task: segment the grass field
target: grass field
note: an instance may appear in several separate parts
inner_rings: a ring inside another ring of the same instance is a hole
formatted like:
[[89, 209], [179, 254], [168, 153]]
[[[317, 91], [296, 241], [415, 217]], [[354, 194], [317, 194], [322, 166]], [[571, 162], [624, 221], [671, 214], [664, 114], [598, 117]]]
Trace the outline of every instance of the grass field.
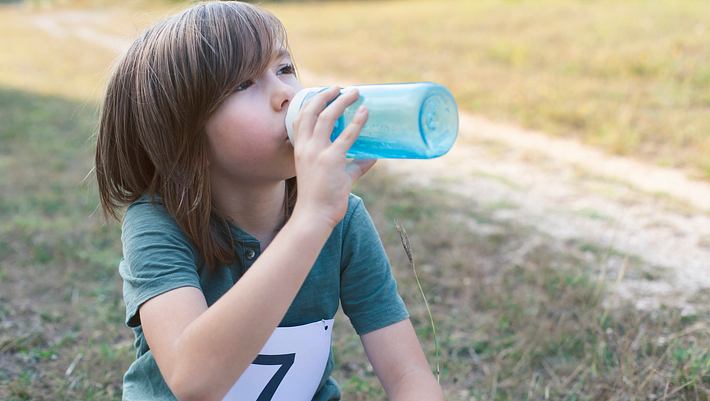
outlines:
[[[598, 269], [610, 257], [625, 257], [581, 244], [556, 242], [520, 222], [491, 222], [492, 209], [505, 205], [481, 205], [443, 193], [440, 188], [413, 188], [402, 186], [395, 178], [375, 169], [355, 189], [364, 198], [381, 233], [413, 321], [433, 366], [434, 351], [429, 319], [392, 222], [396, 218], [407, 228], [423, 285], [433, 309], [441, 350], [441, 382], [449, 400], [710, 400], [710, 298], [705, 294], [695, 298], [696, 311], [689, 314], [669, 307], [643, 312], [612, 296], [610, 280]], [[25, 12], [0, 8], [0, 194], [0, 400], [119, 400], [122, 375], [133, 357], [131, 332], [122, 324], [124, 312], [117, 266], [120, 255], [119, 229], [115, 224], [107, 226], [96, 212], [97, 197], [90, 172], [99, 95], [114, 54], [74, 38], [51, 37], [27, 23]], [[535, 102], [527, 98], [516, 105], [504, 71], [514, 71], [507, 63], [482, 63], [478, 71], [488, 71], [484, 83], [471, 83], [473, 91], [454, 85], [460, 72], [439, 72], [428, 57], [404, 63], [396, 51], [388, 65], [407, 65], [412, 71], [365, 70], [343, 57], [333, 69], [335, 46], [326, 42], [323, 49], [301, 46], [294, 50], [307, 68], [324, 73], [338, 73], [366, 80], [429, 78], [451, 84], [466, 107], [495, 116], [521, 118], [518, 112]], [[358, 338], [341, 315], [334, 341], [336, 360], [335, 378], [342, 384], [345, 400], [379, 400], [385, 397], [362, 352]], [[545, 2], [539, 10], [526, 3], [487, 1], [473, 7], [480, 19], [474, 24], [492, 37], [497, 25], [502, 39], [526, 27], [498, 25], [506, 9], [521, 20], [531, 13], [570, 8], [562, 3]], [[607, 6], [630, 14], [635, 5], [665, 20], [665, 10], [683, 9], [691, 20], [703, 17], [701, 3], [625, 3], [616, 7], [579, 2], [587, 10], [579, 18], [601, 18]], [[294, 48], [311, 35], [326, 38], [327, 28], [299, 26], [296, 5], [273, 5], [291, 28]], [[351, 4], [323, 5], [333, 17], [322, 24], [343, 27], [344, 15], [353, 15], [353, 23], [362, 21]], [[669, 97], [677, 114], [656, 113], [668, 127], [693, 114], [678, 103], [687, 97]], [[570, 88], [587, 88], [581, 72], [563, 78]], [[467, 221], [496, 225], [490, 234], [470, 231]], [[702, 45], [691, 57], [677, 62], [702, 68]], [[627, 79], [647, 89], [656, 85], [656, 75]], [[592, 82], [600, 90], [588, 100], [614, 109], [601, 94], [607, 85]], [[503, 94], [483, 95], [496, 76]], [[678, 154], [690, 155], [700, 142], [675, 148]], [[373, 19], [381, 17], [402, 4], [388, 2]], [[519, 85], [544, 85], [521, 72]], [[422, 13], [434, 3], [416, 3], [411, 13]], [[701, 96], [694, 82], [684, 96]], [[611, 73], [610, 82], [626, 83], [624, 76]], [[562, 92], [549, 100], [563, 109]], [[608, 52], [620, 33], [609, 33]], [[523, 72], [538, 69], [523, 61]], [[638, 46], [650, 46], [651, 33]], [[318, 62], [319, 54], [328, 56], [329, 63]], [[458, 13], [446, 29], [455, 29]], [[422, 39], [421, 47], [437, 46]]]
[[[293, 49], [301, 63], [316, 72], [345, 77], [356, 82], [438, 81], [451, 88], [462, 109], [565, 137], [571, 137], [613, 153], [633, 156], [664, 165], [689, 168], [697, 177], [710, 178], [710, 57], [710, 3], [696, 0], [633, 0], [569, 1], [565, 0], [521, 1], [483, 0], [479, 1], [451, 0], [447, 1], [425, 1], [290, 3], [270, 7], [284, 22], [289, 32]], [[318, 23], [314, 25], [308, 16], [318, 14]]]

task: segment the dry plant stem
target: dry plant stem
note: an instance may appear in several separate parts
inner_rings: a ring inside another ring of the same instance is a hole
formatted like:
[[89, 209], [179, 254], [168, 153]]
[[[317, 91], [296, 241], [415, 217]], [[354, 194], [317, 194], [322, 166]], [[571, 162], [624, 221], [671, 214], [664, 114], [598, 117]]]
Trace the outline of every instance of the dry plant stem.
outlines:
[[435, 345], [436, 372], [437, 382], [440, 382], [439, 344], [436, 332], [436, 328], [430, 308], [423, 290], [416, 270], [410, 243], [405, 229], [400, 225], [395, 218], [395, 226], [398, 232], [407, 257], [412, 268], [418, 287], [423, 299], [430, 319]]

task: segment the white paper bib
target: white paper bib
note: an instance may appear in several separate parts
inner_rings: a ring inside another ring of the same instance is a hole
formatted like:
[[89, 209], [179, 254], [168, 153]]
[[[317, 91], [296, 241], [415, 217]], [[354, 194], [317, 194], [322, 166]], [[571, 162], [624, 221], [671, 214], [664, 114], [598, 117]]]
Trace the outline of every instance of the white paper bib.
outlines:
[[277, 327], [257, 357], [232, 387], [222, 400], [226, 401], [311, 401], [323, 376], [330, 351], [332, 332], [334, 320], [330, 319], [293, 327]]

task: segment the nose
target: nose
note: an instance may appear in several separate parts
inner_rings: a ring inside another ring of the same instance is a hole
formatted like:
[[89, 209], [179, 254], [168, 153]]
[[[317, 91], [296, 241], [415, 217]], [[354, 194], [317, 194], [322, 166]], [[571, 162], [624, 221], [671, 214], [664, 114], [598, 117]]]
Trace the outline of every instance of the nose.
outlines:
[[281, 111], [286, 109], [290, 103], [297, 90], [295, 86], [286, 82], [276, 79], [274, 88], [272, 96], [272, 105], [275, 111]]

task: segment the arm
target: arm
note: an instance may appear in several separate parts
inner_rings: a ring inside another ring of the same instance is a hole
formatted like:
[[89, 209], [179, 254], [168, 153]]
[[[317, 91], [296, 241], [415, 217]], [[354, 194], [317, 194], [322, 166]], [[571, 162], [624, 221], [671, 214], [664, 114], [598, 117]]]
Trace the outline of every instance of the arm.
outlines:
[[366, 113], [360, 113], [332, 145], [329, 136], [335, 121], [345, 108], [358, 98], [356, 93], [341, 96], [325, 107], [338, 92], [333, 88], [315, 97], [297, 118], [294, 144], [299, 190], [298, 200], [292, 216], [262, 255], [235, 285], [208, 309], [201, 291], [195, 288], [183, 287], [158, 295], [140, 306], [140, 318], [145, 336], [167, 385], [179, 400], [221, 400], [254, 359], [287, 311], [335, 225], [342, 219], [347, 207], [348, 195], [353, 183], [373, 165], [374, 161], [347, 161], [345, 154], [357, 137], [367, 118]]
[[220, 299], [208, 309], [201, 291], [192, 287], [185, 287], [165, 293], [146, 302], [140, 309], [141, 319], [145, 335], [166, 382], [178, 399], [220, 400], [253, 360], [286, 312], [331, 231], [328, 227], [314, 225], [312, 221], [294, 215], [248, 272]]
[[435, 401], [444, 399], [442, 391], [431, 371], [410, 321], [408, 319], [366, 334], [361, 337], [366, 354], [373, 367], [375, 373], [382, 384], [390, 400], [396, 401], [417, 400]]

